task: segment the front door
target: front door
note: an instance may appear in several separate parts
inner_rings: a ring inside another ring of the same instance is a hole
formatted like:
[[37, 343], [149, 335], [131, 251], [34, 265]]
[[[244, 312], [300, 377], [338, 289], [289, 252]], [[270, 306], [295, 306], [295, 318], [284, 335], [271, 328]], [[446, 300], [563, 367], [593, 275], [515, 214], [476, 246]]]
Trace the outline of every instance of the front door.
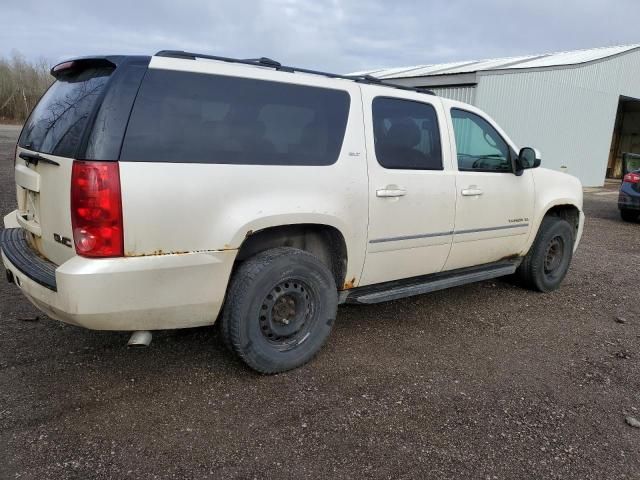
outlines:
[[436, 97], [415, 93], [415, 100], [393, 98], [389, 88], [367, 88], [363, 94], [366, 130], [367, 158], [369, 177], [369, 222], [367, 251], [361, 284], [365, 285], [437, 272], [443, 268], [451, 247], [455, 209], [455, 174], [452, 170], [448, 133], [441, 104]]
[[456, 145], [458, 173], [456, 181], [457, 192], [455, 230], [452, 249], [444, 269], [449, 270], [492, 262], [520, 254], [526, 243], [530, 231], [534, 204], [534, 184], [531, 170], [526, 170], [518, 177], [513, 172], [513, 160], [515, 153], [504, 138], [490, 122], [477, 113], [460, 109], [452, 109], [451, 116]]

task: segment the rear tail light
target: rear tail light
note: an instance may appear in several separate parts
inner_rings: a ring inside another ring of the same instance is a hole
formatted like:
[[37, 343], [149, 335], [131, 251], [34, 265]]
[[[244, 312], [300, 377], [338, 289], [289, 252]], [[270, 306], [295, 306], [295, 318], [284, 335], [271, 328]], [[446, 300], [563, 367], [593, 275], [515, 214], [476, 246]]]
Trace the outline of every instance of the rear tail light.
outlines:
[[629, 173], [624, 176], [624, 177], [623, 181], [626, 182], [635, 184], [640, 183], [640, 174], [638, 173]]
[[74, 161], [72, 169], [71, 190], [71, 215], [74, 241], [77, 254], [86, 257], [114, 257], [123, 256], [123, 226], [119, 169], [119, 162]]

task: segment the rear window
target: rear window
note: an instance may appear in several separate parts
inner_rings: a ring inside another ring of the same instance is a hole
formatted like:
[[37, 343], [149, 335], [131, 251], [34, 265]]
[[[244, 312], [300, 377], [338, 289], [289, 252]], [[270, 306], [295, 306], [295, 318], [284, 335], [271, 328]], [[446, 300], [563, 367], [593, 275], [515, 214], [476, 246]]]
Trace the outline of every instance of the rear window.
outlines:
[[345, 91], [234, 77], [150, 69], [145, 77], [135, 103], [119, 160], [153, 162], [242, 164], [285, 165], [329, 165], [335, 163], [341, 150], [349, 112], [350, 97]]
[[19, 145], [24, 148], [54, 155], [69, 157], [76, 157], [87, 123], [91, 117], [98, 102], [113, 68], [90, 68], [82, 71], [60, 76], [44, 95], [32, 112], [23, 129], [19, 139]]

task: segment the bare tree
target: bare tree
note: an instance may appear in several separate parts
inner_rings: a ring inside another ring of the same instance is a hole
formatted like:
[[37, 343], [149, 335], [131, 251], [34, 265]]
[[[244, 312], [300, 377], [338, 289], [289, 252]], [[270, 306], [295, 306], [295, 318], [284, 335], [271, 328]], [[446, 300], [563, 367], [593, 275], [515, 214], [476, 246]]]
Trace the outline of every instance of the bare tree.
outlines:
[[49, 73], [48, 62], [43, 58], [33, 61], [28, 61], [18, 52], [14, 51], [10, 58], [0, 57], [0, 121], [9, 122], [23, 122], [42, 95], [53, 81], [53, 77]]

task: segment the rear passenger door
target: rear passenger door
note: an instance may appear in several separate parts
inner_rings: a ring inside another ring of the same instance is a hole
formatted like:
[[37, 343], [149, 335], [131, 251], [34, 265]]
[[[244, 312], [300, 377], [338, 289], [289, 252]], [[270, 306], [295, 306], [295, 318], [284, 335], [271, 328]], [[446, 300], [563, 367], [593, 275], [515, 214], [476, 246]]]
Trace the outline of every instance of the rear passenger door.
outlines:
[[455, 208], [455, 178], [451, 166], [448, 132], [439, 98], [420, 93], [410, 94], [401, 98], [393, 96], [394, 90], [382, 87], [366, 87], [363, 92], [369, 186], [369, 218], [367, 251], [361, 285], [370, 284], [438, 272], [443, 268], [451, 247]]

